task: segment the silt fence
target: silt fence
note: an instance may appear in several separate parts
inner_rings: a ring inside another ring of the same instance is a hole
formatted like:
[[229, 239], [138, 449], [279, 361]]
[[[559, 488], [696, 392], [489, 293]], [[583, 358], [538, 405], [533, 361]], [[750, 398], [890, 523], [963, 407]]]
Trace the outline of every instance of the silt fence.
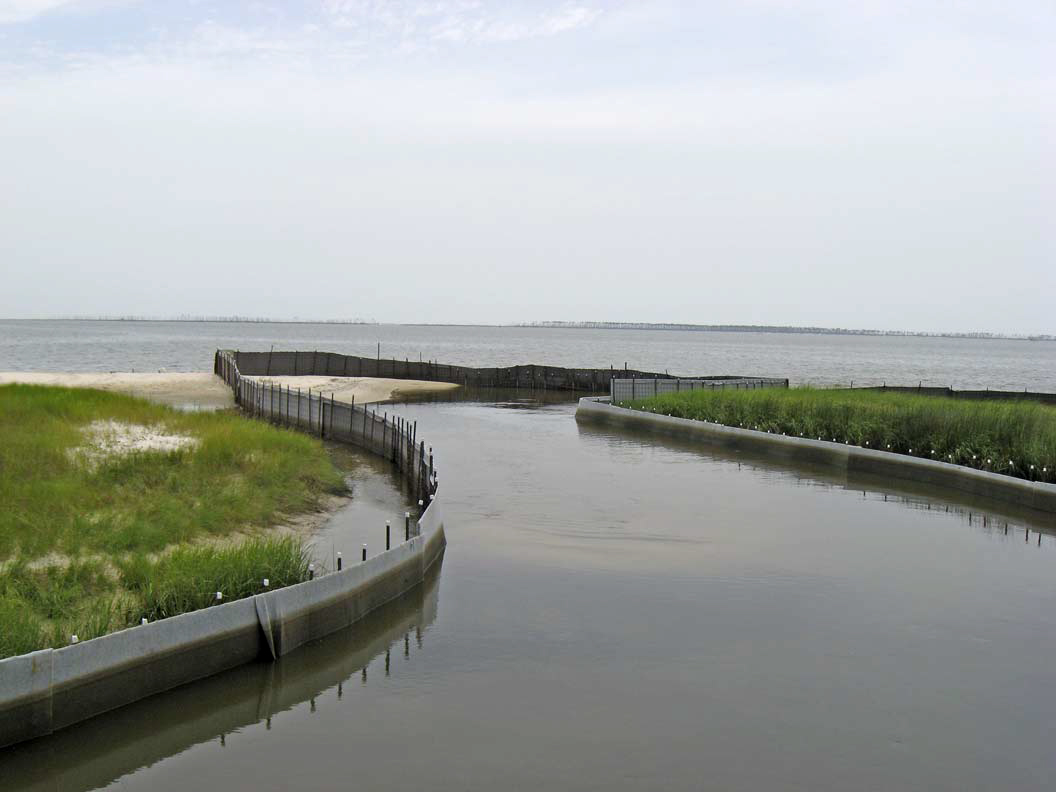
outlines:
[[616, 404], [671, 393], [696, 390], [741, 390], [774, 387], [785, 388], [789, 386], [789, 379], [738, 377], [728, 378], [668, 378], [664, 379], [636, 378], [616, 378], [611, 381], [610, 392], [611, 403]]

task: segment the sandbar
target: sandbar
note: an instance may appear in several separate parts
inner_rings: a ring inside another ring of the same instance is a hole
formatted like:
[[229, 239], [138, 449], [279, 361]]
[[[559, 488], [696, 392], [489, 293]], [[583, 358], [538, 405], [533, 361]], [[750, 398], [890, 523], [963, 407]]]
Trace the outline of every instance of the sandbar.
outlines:
[[248, 378], [256, 381], [294, 389], [300, 388], [305, 394], [310, 387], [313, 393], [321, 393], [328, 397], [332, 394], [336, 400], [348, 403], [354, 399], [356, 404], [363, 404], [398, 400], [403, 397], [426, 393], [441, 392], [453, 390], [461, 386], [453, 383], [382, 378], [314, 376], [260, 376]]

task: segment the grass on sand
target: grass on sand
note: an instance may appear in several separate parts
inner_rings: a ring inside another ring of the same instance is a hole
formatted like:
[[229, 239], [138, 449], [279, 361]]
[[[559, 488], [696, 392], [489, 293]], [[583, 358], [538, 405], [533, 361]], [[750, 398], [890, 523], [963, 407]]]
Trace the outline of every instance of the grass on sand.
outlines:
[[[112, 392], [10, 384], [0, 391], [0, 657], [67, 643], [73, 633], [82, 640], [134, 624], [208, 606], [219, 590], [227, 601], [258, 592], [267, 576], [273, 588], [307, 579], [308, 552], [300, 537], [256, 535], [238, 544], [215, 541], [235, 532], [267, 528], [291, 515], [316, 509], [326, 494], [344, 492], [344, 481], [319, 440], [228, 413], [184, 413]], [[148, 448], [150, 438], [161, 439], [161, 450]], [[122, 431], [133, 439], [121, 448]]]

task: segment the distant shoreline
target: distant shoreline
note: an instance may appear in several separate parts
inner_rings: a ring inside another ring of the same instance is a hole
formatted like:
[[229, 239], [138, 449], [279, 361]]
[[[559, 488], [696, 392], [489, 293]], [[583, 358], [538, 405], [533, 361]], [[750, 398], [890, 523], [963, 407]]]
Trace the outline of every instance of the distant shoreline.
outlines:
[[1042, 334], [1017, 334], [982, 332], [938, 332], [816, 327], [810, 326], [732, 325], [713, 325], [670, 323], [577, 322], [552, 321], [516, 325], [523, 327], [582, 329], [657, 330], [707, 332], [722, 332], [827, 335], [880, 336], [955, 338], [996, 340], [1051, 341], [1056, 340], [1056, 335]]
[[245, 317], [153, 317], [75, 316], [46, 318], [20, 318], [0, 317], [0, 321], [25, 322], [113, 322], [233, 324], [353, 325], [372, 326], [524, 328], [539, 329], [582, 329], [756, 333], [812, 335], [878, 336], [944, 338], [983, 340], [1056, 341], [1056, 334], [1023, 334], [980, 332], [941, 332], [817, 327], [811, 326], [757, 325], [716, 325], [673, 323], [593, 322], [551, 321], [505, 324], [473, 323], [395, 323], [341, 319], [284, 319]]

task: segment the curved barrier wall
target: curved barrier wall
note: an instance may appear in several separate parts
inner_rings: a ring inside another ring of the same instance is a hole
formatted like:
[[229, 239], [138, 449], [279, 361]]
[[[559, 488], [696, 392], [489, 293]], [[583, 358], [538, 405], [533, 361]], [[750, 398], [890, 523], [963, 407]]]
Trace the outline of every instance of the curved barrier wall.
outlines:
[[[413, 427], [370, 415], [362, 424], [356, 423], [362, 409], [326, 400], [305, 399], [300, 406], [306, 408], [296, 425], [312, 427], [313, 415], [325, 434], [327, 411], [332, 420], [341, 405], [356, 424], [348, 433], [348, 441], [360, 440], [371, 450], [392, 459], [406, 481], [422, 494], [423, 510], [409, 540], [363, 562], [302, 583], [136, 627], [72, 645], [0, 660], [0, 747], [47, 734], [146, 697], [261, 658], [278, 658], [309, 642], [353, 624], [373, 610], [421, 584], [428, 570], [442, 555], [446, 543], [433, 463], [421, 444], [419, 454], [413, 453]], [[277, 418], [277, 404], [264, 402], [268, 389], [241, 377], [232, 359], [228, 375], [240, 404], [262, 415]]]
[[696, 438], [706, 442], [732, 448], [754, 449], [766, 452], [768, 456], [789, 458], [838, 468], [852, 472], [873, 474], [953, 489], [1056, 514], [1056, 485], [1025, 480], [937, 461], [826, 441], [819, 441], [727, 426], [697, 420], [678, 418], [613, 406], [603, 399], [581, 398], [576, 413], [577, 420], [624, 426], [685, 438]]
[[130, 771], [174, 755], [193, 746], [226, 735], [229, 745], [243, 727], [274, 718], [283, 719], [287, 710], [333, 690], [356, 674], [356, 686], [363, 684], [359, 676], [372, 661], [400, 644], [405, 654], [422, 645], [425, 631], [435, 620], [438, 608], [439, 564], [434, 564], [422, 585], [368, 615], [349, 630], [313, 644], [287, 657], [282, 664], [253, 663], [126, 707], [117, 712], [62, 731], [45, 740], [21, 744], [0, 754], [4, 790], [84, 792], [106, 786]]

